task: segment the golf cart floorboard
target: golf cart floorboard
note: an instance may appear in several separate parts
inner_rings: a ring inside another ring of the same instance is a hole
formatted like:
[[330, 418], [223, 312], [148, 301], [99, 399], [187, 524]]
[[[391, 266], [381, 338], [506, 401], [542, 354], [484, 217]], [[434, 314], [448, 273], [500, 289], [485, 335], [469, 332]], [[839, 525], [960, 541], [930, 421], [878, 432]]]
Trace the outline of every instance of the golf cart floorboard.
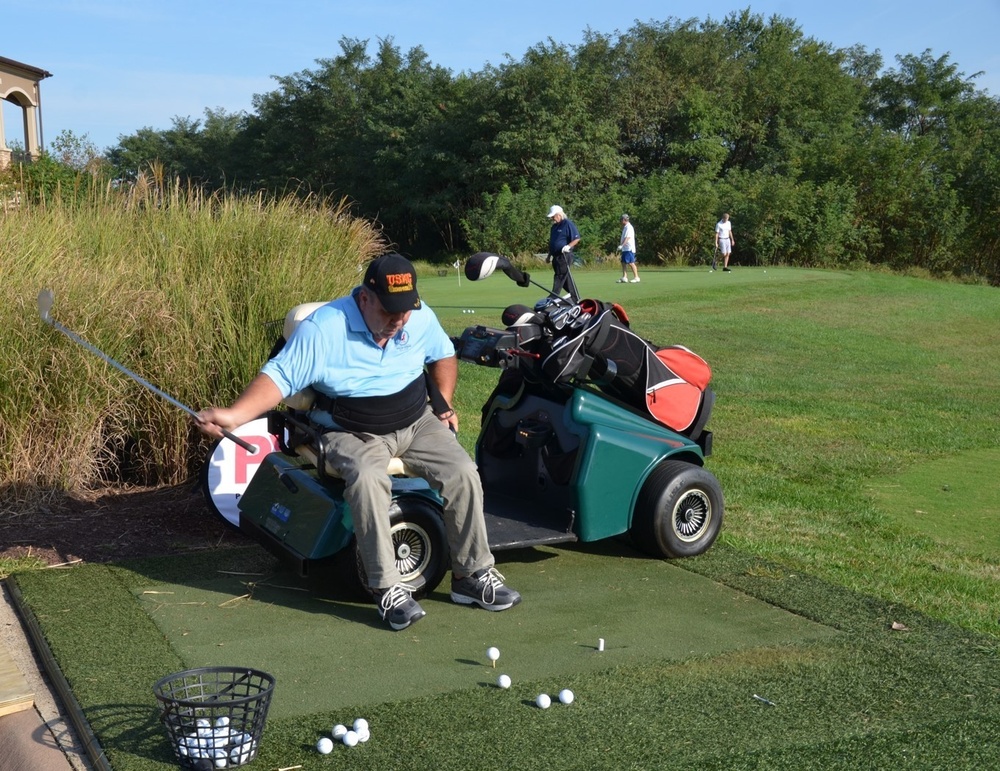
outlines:
[[573, 542], [578, 540], [572, 530], [574, 515], [571, 510], [553, 511], [551, 506], [542, 507], [531, 501], [487, 492], [484, 500], [485, 520], [491, 549], [496, 551], [540, 545]]

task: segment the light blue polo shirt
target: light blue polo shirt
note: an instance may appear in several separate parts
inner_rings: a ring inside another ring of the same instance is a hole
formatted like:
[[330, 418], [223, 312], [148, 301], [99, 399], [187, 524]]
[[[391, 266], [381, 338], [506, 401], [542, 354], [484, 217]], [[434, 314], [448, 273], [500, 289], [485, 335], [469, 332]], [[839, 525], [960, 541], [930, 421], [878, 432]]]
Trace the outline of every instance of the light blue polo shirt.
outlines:
[[453, 356], [455, 352], [453, 344], [430, 307], [423, 303], [411, 315], [403, 329], [383, 347], [379, 346], [367, 326], [355, 300], [357, 287], [350, 296], [339, 298], [319, 308], [299, 324], [282, 350], [260, 369], [276, 384], [284, 397], [310, 386], [329, 396], [368, 397], [397, 393], [421, 375], [425, 364]]

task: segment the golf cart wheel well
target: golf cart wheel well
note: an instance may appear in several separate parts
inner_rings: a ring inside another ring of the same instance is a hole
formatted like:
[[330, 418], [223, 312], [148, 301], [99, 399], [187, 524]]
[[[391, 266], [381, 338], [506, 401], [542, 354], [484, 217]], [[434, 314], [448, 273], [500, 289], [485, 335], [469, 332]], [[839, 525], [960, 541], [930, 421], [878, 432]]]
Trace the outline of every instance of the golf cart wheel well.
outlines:
[[682, 451], [662, 459], [656, 464], [650, 468], [646, 475], [647, 479], [650, 473], [661, 463], [666, 460], [686, 462], [696, 466], [704, 467], [704, 458], [698, 453], [690, 451]]
[[404, 481], [398, 484], [405, 486], [405, 490], [394, 485], [392, 495], [392, 502], [395, 504], [402, 500], [419, 502], [433, 508], [438, 517], [444, 520], [443, 501], [439, 494], [429, 487], [423, 488], [410, 487], [408, 483]]
[[656, 462], [651, 464], [645, 471], [640, 480], [637, 480], [633, 494], [631, 513], [629, 526], [631, 526], [631, 520], [634, 515], [634, 508], [642, 489], [646, 484], [652, 474], [661, 466], [665, 463], [671, 461], [677, 461], [687, 463], [699, 467], [704, 467], [704, 458], [694, 451], [683, 450], [678, 453], [659, 458]]

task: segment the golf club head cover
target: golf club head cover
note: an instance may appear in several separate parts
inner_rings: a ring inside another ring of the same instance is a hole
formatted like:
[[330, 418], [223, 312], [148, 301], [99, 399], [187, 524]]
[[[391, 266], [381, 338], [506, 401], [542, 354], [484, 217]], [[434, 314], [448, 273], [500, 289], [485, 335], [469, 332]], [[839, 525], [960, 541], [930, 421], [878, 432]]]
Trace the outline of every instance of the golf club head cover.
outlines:
[[530, 274], [523, 272], [518, 268], [512, 264], [508, 263], [506, 266], [502, 266], [502, 270], [506, 275], [517, 283], [520, 287], [528, 287], [530, 280]]
[[520, 304], [514, 304], [506, 308], [502, 313], [501, 320], [505, 327], [509, 327], [522, 324], [531, 323], [538, 324], [542, 323], [543, 319], [531, 309], [524, 305]]
[[501, 261], [507, 261], [499, 255], [487, 252], [479, 252], [470, 257], [465, 266], [465, 274], [468, 280], [473, 281], [478, 281], [489, 277], [500, 265]]

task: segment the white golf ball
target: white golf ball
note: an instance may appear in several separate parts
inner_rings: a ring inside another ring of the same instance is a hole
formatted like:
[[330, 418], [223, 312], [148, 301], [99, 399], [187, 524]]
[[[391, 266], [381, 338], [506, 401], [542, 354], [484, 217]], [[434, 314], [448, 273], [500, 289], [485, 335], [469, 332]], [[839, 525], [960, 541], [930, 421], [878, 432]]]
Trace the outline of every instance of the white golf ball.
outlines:
[[575, 697], [573, 692], [569, 689], [562, 689], [559, 694], [559, 699], [561, 703], [567, 705], [573, 702]]
[[498, 677], [497, 684], [499, 688], [506, 689], [510, 688], [511, 684], [511, 679], [507, 674], [503, 674]]
[[358, 733], [358, 739], [360, 743], [364, 743], [370, 740], [370, 732], [367, 728], [363, 731]]
[[216, 719], [214, 724], [216, 728], [227, 727], [230, 725], [230, 718], [227, 716], [221, 716]]
[[369, 725], [367, 720], [363, 718], [357, 718], [353, 724], [353, 728], [356, 733], [360, 733], [365, 732], [369, 730]]
[[494, 647], [488, 648], [486, 653], [487, 657], [490, 661], [496, 661], [499, 659], [500, 655], [498, 648]]
[[543, 709], [547, 709], [551, 705], [551, 701], [550, 697], [546, 694], [542, 693], [537, 696], [536, 700], [536, 704], [539, 708]]
[[343, 739], [343, 737], [348, 731], [347, 727], [341, 724], [338, 724], [333, 727], [332, 731], [332, 735], [334, 739], [339, 741]]
[[327, 737], [321, 737], [317, 743], [316, 748], [320, 754], [328, 754], [332, 752], [334, 746], [332, 740]]
[[342, 740], [344, 745], [349, 747], [353, 747], [357, 745], [359, 740], [358, 734], [354, 731], [350, 729], [344, 736]]

